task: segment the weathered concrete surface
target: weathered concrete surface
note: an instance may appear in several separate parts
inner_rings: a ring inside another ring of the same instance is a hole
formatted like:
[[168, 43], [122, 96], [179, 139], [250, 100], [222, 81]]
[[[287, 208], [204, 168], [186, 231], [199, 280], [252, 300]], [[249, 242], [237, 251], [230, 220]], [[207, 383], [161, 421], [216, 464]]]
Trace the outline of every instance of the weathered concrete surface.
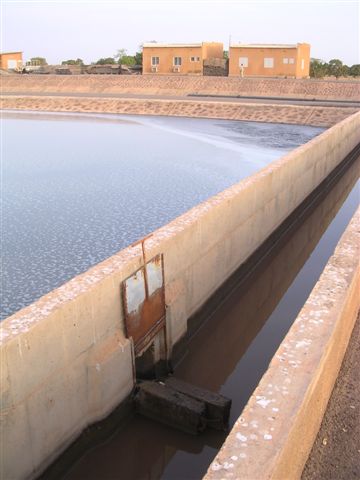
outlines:
[[[119, 403], [127, 397], [133, 386], [132, 351], [130, 341], [125, 338], [123, 312], [120, 293], [121, 282], [141, 267], [142, 259], [141, 246], [139, 245], [125, 249], [5, 320], [0, 327], [1, 379], [1, 433], [3, 440], [1, 472], [3, 478], [32, 478], [42, 471], [87, 425], [104, 417]], [[188, 319], [206, 300], [339, 163], [359, 143], [360, 113], [356, 113], [252, 176], [204, 202], [155, 232], [145, 243], [146, 257], [151, 258], [160, 253], [164, 255], [167, 316], [167, 343], [170, 349], [186, 332]], [[18, 455], [20, 445], [23, 455]]]
[[249, 401], [222, 448], [210, 467], [205, 478], [209, 479], [232, 478], [253, 480], [276, 479], [299, 479], [317, 432], [343, 358], [359, 308], [360, 268], [359, 263], [360, 245], [359, 241], [360, 207], [342, 237], [334, 253], [291, 329], [280, 346], [261, 381]]
[[154, 75], [136, 76], [116, 76], [112, 75], [90, 76], [58, 76], [54, 75], [34, 76], [16, 76], [7, 76], [2, 78], [2, 92], [86, 92], [155, 94], [162, 95], [210, 94], [256, 96], [277, 96], [307, 98], [360, 100], [360, 81], [351, 82], [311, 80], [277, 79], [266, 78], [260, 79], [248, 78], [212, 77], [186, 76], [158, 76]]
[[276, 123], [280, 123], [329, 127], [358, 111], [358, 108], [337, 107], [301, 106], [297, 105], [243, 104], [227, 102], [216, 102], [197, 100], [158, 100], [106, 98], [62, 97], [33, 97], [4, 96], [0, 97], [0, 108], [5, 109], [74, 112], [103, 113], [180, 116], [206, 118], [213, 118]]
[[360, 314], [356, 322], [346, 353], [319, 431], [300, 480], [315, 480], [319, 479], [340, 480], [358, 480], [360, 475], [360, 354]]

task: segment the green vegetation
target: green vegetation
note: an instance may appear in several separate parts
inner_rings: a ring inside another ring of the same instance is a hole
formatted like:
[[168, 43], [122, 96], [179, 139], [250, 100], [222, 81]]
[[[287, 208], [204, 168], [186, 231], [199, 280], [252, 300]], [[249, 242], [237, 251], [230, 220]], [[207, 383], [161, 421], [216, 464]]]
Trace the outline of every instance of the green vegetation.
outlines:
[[317, 78], [321, 78], [329, 76], [334, 76], [337, 78], [344, 76], [360, 76], [360, 65], [354, 65], [350, 67], [342, 63], [342, 61], [338, 59], [332, 59], [327, 63], [320, 59], [312, 58], [310, 62], [310, 77]]
[[63, 61], [62, 60], [61, 65], [84, 65], [84, 63], [82, 59], [78, 58], [75, 60], [71, 59], [69, 60]]
[[142, 53], [141, 51], [137, 52], [134, 56], [130, 55], [127, 55], [127, 50], [125, 49], [118, 49], [117, 53], [115, 54], [114, 58], [119, 64], [131, 66], [136, 65], [142, 65]]
[[115, 59], [112, 57], [107, 57], [105, 58], [101, 58], [97, 61], [94, 63], [97, 65], [116, 64]]
[[137, 65], [142, 65], [142, 60], [143, 56], [142, 51], [138, 51], [138, 53], [137, 51], [134, 57], [135, 61], [136, 66]]

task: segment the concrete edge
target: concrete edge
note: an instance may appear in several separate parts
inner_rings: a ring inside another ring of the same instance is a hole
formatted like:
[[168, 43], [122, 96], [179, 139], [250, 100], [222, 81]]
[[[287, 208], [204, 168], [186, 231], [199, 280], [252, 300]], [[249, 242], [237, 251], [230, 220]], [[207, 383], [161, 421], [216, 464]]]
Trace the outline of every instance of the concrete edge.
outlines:
[[360, 245], [360, 209], [359, 207], [341, 238], [333, 255], [329, 260], [320, 278], [291, 328], [275, 354], [267, 370], [233, 428], [219, 453], [210, 466], [204, 479], [236, 478], [242, 480], [287, 479], [299, 479], [315, 439], [342, 362], [360, 306], [360, 267], [359, 263]]

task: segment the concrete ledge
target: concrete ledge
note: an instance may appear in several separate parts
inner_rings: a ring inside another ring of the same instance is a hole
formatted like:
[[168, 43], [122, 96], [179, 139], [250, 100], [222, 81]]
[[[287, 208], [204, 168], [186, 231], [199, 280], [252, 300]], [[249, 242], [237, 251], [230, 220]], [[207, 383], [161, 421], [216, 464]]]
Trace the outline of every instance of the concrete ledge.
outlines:
[[228, 102], [193, 100], [127, 99], [90, 97], [69, 97], [63, 96], [1, 96], [0, 101], [0, 109], [89, 113], [101, 113], [170, 116], [209, 118], [250, 121], [293, 124], [326, 127], [332, 126], [358, 111], [358, 108], [348, 107], [326, 107], [314, 106], [255, 104], [248, 103], [244, 104]]
[[317, 433], [342, 361], [360, 306], [360, 268], [359, 264], [360, 252], [360, 207], [342, 237], [335, 251], [295, 322], [282, 343], [270, 364], [268, 369], [233, 428], [222, 448], [210, 466], [205, 479], [235, 478], [243, 480], [286, 479], [299, 479]]
[[2, 92], [31, 92], [64, 93], [68, 92], [77, 93], [114, 93], [164, 95], [210, 94], [223, 95], [266, 96], [295, 97], [312, 99], [314, 98], [328, 100], [335, 99], [360, 100], [359, 86], [360, 82], [355, 80], [351, 81], [303, 79], [259, 78], [219, 77], [210, 77], [185, 75], [147, 75], [143, 76], [107, 75], [72, 75], [68, 76], [48, 75], [8, 75], [1, 78]]

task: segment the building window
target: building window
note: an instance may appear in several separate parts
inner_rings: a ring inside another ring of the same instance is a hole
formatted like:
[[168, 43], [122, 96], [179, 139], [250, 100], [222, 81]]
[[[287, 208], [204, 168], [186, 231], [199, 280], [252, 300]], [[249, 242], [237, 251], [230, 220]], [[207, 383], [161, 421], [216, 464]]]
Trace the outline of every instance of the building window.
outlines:
[[159, 65], [159, 57], [151, 57], [151, 64], [152, 66], [156, 66]]
[[273, 68], [274, 66], [274, 58], [270, 57], [265, 57], [264, 60], [264, 68]]
[[[194, 57], [190, 57], [190, 61], [193, 62], [200, 62], [200, 57], [198, 56], [192, 56]], [[177, 57], [180, 58], [181, 60], [181, 57]]]
[[304, 70], [305, 65], [305, 61], [303, 58], [301, 61], [301, 69]]
[[290, 64], [294, 64], [294, 58], [289, 58], [289, 62]]
[[239, 66], [242, 67], [248, 67], [248, 57], [240, 57], [239, 60]]
[[289, 59], [285, 57], [283, 59], [283, 64], [288, 64], [289, 63]]
[[274, 59], [271, 57], [265, 57], [264, 60], [264, 68], [274, 68]]
[[182, 61], [182, 57], [174, 57], [173, 61], [173, 65], [176, 66], [181, 66]]

